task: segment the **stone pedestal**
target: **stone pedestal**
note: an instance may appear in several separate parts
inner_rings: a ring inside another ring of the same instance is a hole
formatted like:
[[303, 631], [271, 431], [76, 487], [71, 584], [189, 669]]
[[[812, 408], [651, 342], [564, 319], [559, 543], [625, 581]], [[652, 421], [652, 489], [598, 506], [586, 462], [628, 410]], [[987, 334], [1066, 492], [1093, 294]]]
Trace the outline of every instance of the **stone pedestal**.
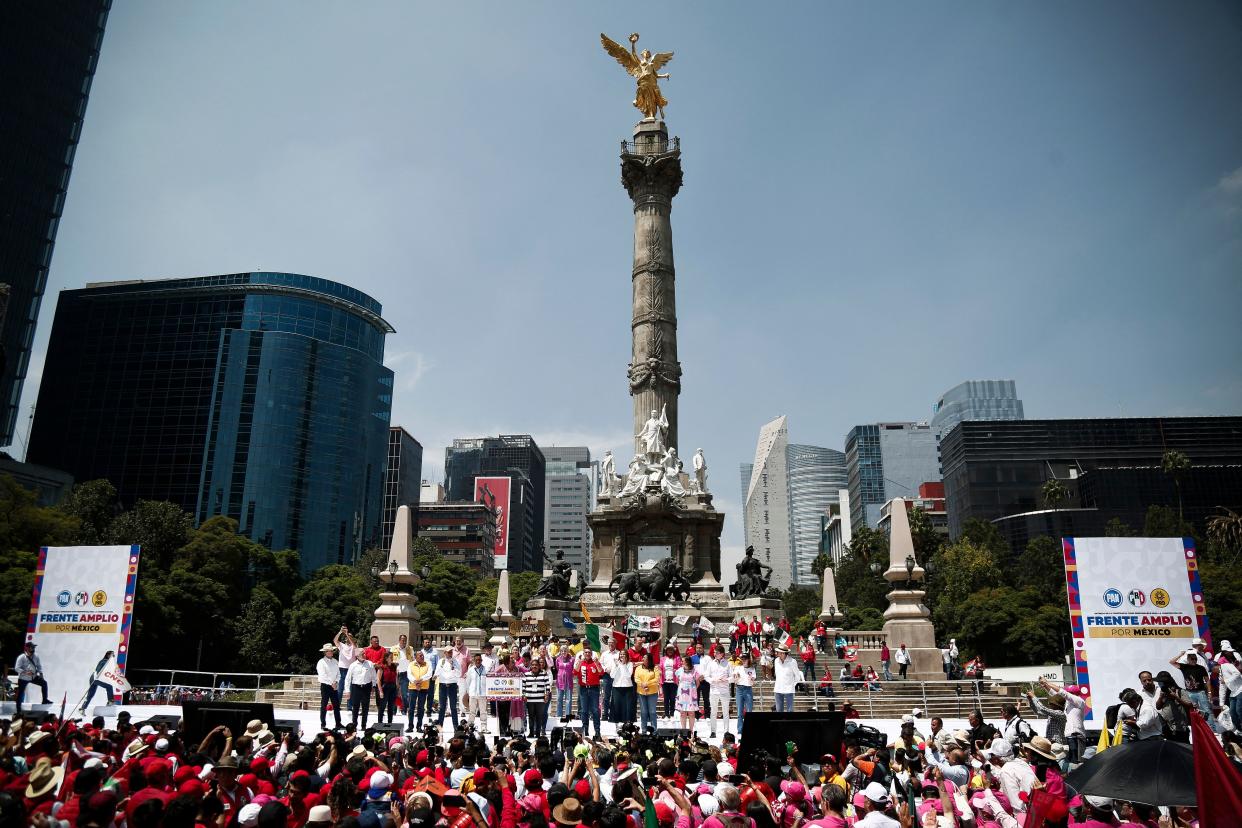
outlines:
[[730, 601], [729, 606], [731, 613], [731, 620], [735, 622], [742, 617], [749, 620], [754, 616], [758, 616], [761, 622], [769, 616], [779, 618], [782, 613], [782, 604], [780, 598], [756, 597]]
[[890, 564], [883, 577], [894, 587], [888, 595], [889, 606], [884, 613], [885, 619], [884, 632], [890, 649], [893, 653], [904, 643], [912, 657], [908, 677], [913, 680], [938, 680], [944, 677], [940, 651], [936, 645], [934, 628], [930, 619], [930, 612], [923, 602], [925, 591], [919, 587], [925, 576], [924, 570], [916, 564], [911, 569], [907, 564], [914, 559], [914, 546], [904, 501], [899, 499], [891, 503], [890, 549]]
[[380, 575], [387, 588], [380, 593], [381, 605], [375, 610], [375, 621], [371, 624], [370, 635], [378, 636], [381, 645], [388, 647], [396, 646], [400, 635], [405, 634], [409, 642], [416, 641], [420, 631], [417, 598], [412, 592], [413, 586], [422, 579], [410, 569], [412, 533], [409, 507], [405, 505], [398, 507], [388, 561], [390, 566]]
[[547, 622], [550, 634], [560, 637], [575, 634], [581, 634], [581, 630], [571, 630], [564, 625], [563, 620], [567, 613], [572, 617], [580, 611], [577, 602], [540, 596], [528, 600], [522, 616], [523, 620], [531, 619]]

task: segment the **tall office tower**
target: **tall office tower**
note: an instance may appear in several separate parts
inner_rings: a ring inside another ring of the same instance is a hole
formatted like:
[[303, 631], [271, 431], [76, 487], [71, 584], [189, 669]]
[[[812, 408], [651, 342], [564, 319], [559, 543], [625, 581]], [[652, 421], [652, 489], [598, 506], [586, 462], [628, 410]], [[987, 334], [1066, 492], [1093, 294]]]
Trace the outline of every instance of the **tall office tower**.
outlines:
[[[741, 502], [745, 504], [749, 487], [749, 483], [753, 472], [753, 464], [745, 463], [740, 465], [741, 498]], [[741, 511], [743, 523], [743, 538], [748, 537], [747, 530], [746, 511], [744, 507]]]
[[393, 373], [382, 365], [385, 335], [392, 332], [377, 301], [356, 289], [323, 279], [288, 273], [254, 272], [195, 278], [102, 283], [60, 293], [28, 455], [32, 461], [68, 471], [79, 481], [109, 478], [127, 507], [139, 499], [170, 500], [193, 514], [197, 523], [222, 514], [237, 520], [242, 533], [272, 549], [297, 549], [307, 574], [327, 564], [352, 562], [360, 550], [379, 543]]
[[[966, 521], [972, 518], [993, 522], [1018, 553], [1032, 536], [1100, 535], [1113, 517], [1141, 531], [1150, 505], [1176, 508], [1200, 533], [1206, 530], [1206, 520], [1224, 505], [1237, 504], [1242, 487], [1242, 416], [1201, 417], [1064, 419], [999, 422], [963, 422], [946, 434], [941, 442], [949, 536], [957, 539]], [[1180, 485], [1162, 469], [1163, 454], [1172, 449], [1187, 455], [1192, 465], [1180, 476]], [[1054, 508], [1043, 502], [1041, 488], [1050, 478], [1063, 481], [1069, 496]]]
[[[445, 486], [448, 502], [476, 501], [475, 480], [479, 477], [509, 477], [507, 523], [503, 516], [498, 532], [507, 549], [507, 567], [511, 572], [542, 571], [543, 565], [541, 550], [544, 540], [545, 456], [530, 435], [501, 435], [497, 437], [455, 439], [445, 453]], [[503, 504], [496, 505], [503, 510]]]
[[385, 469], [380, 547], [386, 550], [390, 549], [398, 507], [405, 504], [409, 507], [411, 525], [417, 534], [419, 505], [421, 497], [421, 475], [423, 446], [402, 427], [393, 425], [389, 430], [387, 462]]
[[745, 497], [745, 509], [746, 545], [754, 547], [756, 558], [772, 568], [771, 585], [780, 589], [786, 589], [793, 581], [792, 551], [790, 535], [790, 513], [786, 449], [788, 442], [787, 417], [781, 416], [761, 427], [751, 474]]
[[545, 460], [545, 512], [544, 541], [550, 557], [561, 551], [568, 563], [588, 578], [591, 572], [590, 555], [591, 539], [587, 517], [593, 505], [593, 495], [590, 452], [588, 447], [554, 447], [543, 449]]
[[111, 0], [76, 0], [72, 2], [48, 2], [44, 0], [12, 0], [0, 5], [0, 179], [0, 446], [12, 443], [17, 426], [18, 408], [59, 222], [62, 215], [74, 157], [81, 134], [91, 84], [98, 60]]
[[978, 380], [963, 382], [943, 393], [933, 408], [933, 416], [930, 425], [938, 441], [960, 421], [1024, 420], [1023, 402], [1016, 395], [1016, 383], [1012, 380]]
[[475, 499], [474, 479], [480, 472], [484, 438], [476, 438], [454, 439], [452, 446], [445, 448], [445, 481], [444, 485], [446, 500], [450, 502], [469, 502]]
[[839, 502], [838, 492], [848, 484], [844, 452], [812, 445], [790, 444], [786, 448], [786, 459], [793, 583], [814, 587], [819, 580], [812, 571], [813, 564], [822, 547], [822, 518], [831, 506]]
[[882, 505], [895, 497], [914, 497], [921, 483], [941, 480], [934, 433], [928, 423], [893, 422], [855, 426], [848, 434], [846, 440], [846, 460], [851, 507], [851, 521], [854, 531], [864, 526], [877, 527]]

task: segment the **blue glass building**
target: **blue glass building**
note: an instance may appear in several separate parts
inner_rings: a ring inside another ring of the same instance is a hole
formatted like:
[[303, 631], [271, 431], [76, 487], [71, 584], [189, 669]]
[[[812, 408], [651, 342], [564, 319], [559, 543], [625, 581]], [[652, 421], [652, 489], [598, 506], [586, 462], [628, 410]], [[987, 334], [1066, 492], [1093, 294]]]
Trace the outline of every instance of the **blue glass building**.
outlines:
[[298, 549], [304, 572], [353, 560], [360, 550], [379, 543], [393, 376], [382, 364], [385, 335], [394, 329], [381, 317], [381, 304], [358, 290], [320, 278], [284, 273], [243, 273], [187, 279], [102, 283], [60, 293], [28, 454], [29, 460], [71, 472], [76, 480], [110, 479], [127, 507], [139, 499], [172, 500], [202, 521], [219, 514], [235, 518], [242, 533], [272, 549]]

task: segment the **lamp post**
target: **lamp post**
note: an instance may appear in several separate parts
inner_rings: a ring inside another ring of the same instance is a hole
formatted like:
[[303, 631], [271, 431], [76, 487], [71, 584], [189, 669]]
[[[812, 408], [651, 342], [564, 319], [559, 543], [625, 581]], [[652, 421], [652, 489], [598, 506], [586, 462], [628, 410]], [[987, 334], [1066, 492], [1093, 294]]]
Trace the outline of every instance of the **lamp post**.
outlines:
[[913, 555], [907, 555], [905, 559], [905, 566], [907, 573], [906, 586], [907, 590], [913, 589], [914, 580], [913, 576], [916, 563]]

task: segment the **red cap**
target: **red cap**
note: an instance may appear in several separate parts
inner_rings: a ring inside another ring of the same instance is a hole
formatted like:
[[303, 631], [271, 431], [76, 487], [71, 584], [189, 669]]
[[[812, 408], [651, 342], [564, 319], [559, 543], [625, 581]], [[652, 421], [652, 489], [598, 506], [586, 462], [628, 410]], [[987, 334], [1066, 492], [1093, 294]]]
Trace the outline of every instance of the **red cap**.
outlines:
[[265, 771], [270, 768], [270, 760], [263, 755], [252, 760], [250, 764], [251, 769], [257, 772], [261, 770]]
[[297, 770], [290, 775], [289, 780], [291, 781], [299, 779], [305, 778], [309, 779], [310, 775], [306, 770]]
[[574, 791], [577, 797], [581, 801], [586, 801], [590, 798], [591, 792], [591, 787], [589, 781], [585, 778], [577, 781], [574, 786]]
[[195, 771], [192, 767], [185, 765], [181, 765], [176, 771], [174, 775], [174, 781], [179, 784], [197, 776]]
[[529, 790], [533, 790], [541, 787], [543, 780], [541, 772], [537, 769], [529, 769], [524, 773], [523, 778], [525, 787]]
[[476, 785], [483, 783], [487, 774], [491, 772], [488, 768], [480, 767], [473, 772], [473, 780]]
[[158, 799], [166, 805], [169, 799], [168, 795], [154, 788], [144, 788], [131, 795], [125, 809], [127, 823], [132, 823], [132, 816], [134, 811], [144, 803], [153, 799]]
[[185, 795], [200, 798], [207, 793], [207, 788], [205, 784], [196, 777], [192, 777], [182, 782], [178, 788], [178, 796]]
[[657, 820], [661, 825], [669, 825], [673, 824], [675, 817], [673, 810], [664, 801], [657, 801], [655, 804], [655, 812]]
[[428, 751], [424, 749], [418, 752], [415, 757], [415, 764], [425, 764], [429, 759], [429, 755]]
[[247, 788], [252, 789], [256, 786], [258, 780], [256, 775], [252, 773], [247, 773], [239, 776], [237, 780], [240, 785]]

